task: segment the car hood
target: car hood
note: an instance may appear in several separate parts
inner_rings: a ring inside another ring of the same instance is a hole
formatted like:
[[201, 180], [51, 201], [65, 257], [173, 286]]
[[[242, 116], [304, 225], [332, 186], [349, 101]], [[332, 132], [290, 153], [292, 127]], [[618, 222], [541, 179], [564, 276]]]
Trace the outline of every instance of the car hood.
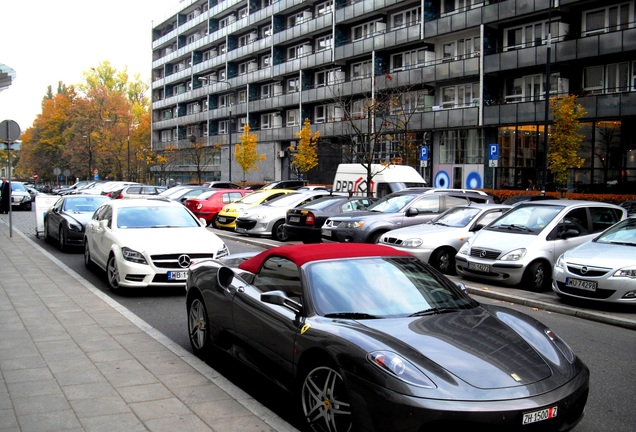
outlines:
[[64, 212], [64, 216], [65, 216], [70, 219], [73, 219], [84, 226], [84, 228], [91, 219], [93, 215], [93, 212]]
[[223, 243], [221, 239], [213, 233], [204, 228], [146, 228], [142, 229], [122, 229], [118, 230], [118, 236], [120, 239], [120, 245], [132, 248], [140, 252], [146, 252], [150, 254], [200, 253], [216, 253]]
[[459, 379], [479, 389], [496, 389], [523, 386], [549, 378], [552, 374], [551, 369], [542, 356], [516, 332], [482, 307], [478, 307], [473, 309], [410, 319], [387, 319], [363, 320], [356, 322], [381, 338], [390, 338], [392, 344], [407, 345], [397, 349], [403, 353], [410, 348], [421, 354]]
[[590, 241], [582, 244], [570, 250], [565, 253], [565, 258], [569, 261], [596, 267], [604, 267], [619, 268], [634, 265], [634, 254], [636, 251], [636, 246], [631, 246], [615, 244], [599, 243]]
[[525, 234], [517, 231], [495, 230], [482, 229], [472, 238], [471, 247], [476, 247], [496, 250], [500, 250], [503, 252], [514, 250], [518, 248], [527, 248], [533, 242], [540, 238], [545, 238], [546, 233], [542, 232], [539, 236], [532, 234]]
[[466, 227], [452, 227], [424, 223], [422, 224], [414, 225], [389, 231], [386, 236], [402, 239], [406, 239], [416, 237], [422, 237], [426, 235], [427, 239], [432, 235], [443, 237], [447, 237], [456, 233], [462, 233], [466, 231]]

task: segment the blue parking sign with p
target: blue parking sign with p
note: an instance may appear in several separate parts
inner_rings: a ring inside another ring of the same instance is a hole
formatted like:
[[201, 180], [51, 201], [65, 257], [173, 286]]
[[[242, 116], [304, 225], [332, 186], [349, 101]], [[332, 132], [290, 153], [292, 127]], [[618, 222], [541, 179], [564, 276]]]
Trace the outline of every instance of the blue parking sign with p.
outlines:
[[427, 161], [428, 159], [428, 146], [422, 146], [420, 150], [420, 160], [423, 161]]
[[489, 147], [489, 160], [498, 160], [498, 144], [490, 144]]

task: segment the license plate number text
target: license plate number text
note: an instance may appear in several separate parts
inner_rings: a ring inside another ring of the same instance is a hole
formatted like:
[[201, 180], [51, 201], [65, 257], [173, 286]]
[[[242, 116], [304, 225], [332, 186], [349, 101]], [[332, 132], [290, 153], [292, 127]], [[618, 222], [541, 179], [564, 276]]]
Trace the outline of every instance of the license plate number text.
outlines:
[[567, 278], [566, 281], [566, 286], [574, 288], [577, 288], [590, 291], [596, 291], [597, 287], [597, 283], [593, 281], [589, 281], [572, 278]]
[[169, 271], [168, 274], [168, 280], [185, 280], [187, 277], [187, 271]]
[[490, 272], [490, 266], [486, 264], [476, 263], [472, 262], [468, 262], [468, 268], [470, 269], [479, 271], [484, 272]]
[[534, 423], [541, 421], [546, 420], [553, 418], [557, 416], [557, 406], [549, 408], [532, 412], [526, 413], [523, 414], [523, 420], [522, 424], [524, 425]]

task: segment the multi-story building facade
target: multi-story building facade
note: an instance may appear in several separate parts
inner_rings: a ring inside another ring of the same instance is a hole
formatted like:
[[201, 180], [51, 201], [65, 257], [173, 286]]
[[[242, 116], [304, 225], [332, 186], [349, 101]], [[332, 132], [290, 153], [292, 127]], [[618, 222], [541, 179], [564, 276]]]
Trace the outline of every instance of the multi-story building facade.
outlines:
[[[574, 94], [586, 112], [581, 121], [583, 167], [572, 170], [570, 187], [581, 190], [620, 191], [636, 185], [636, 21], [634, 0], [503, 0], [278, 0], [184, 0], [181, 11], [154, 25], [152, 95], [153, 149], [188, 148], [195, 141], [209, 146], [214, 156], [206, 168], [207, 179], [244, 179], [229, 150], [238, 142], [245, 123], [257, 134], [260, 152], [268, 156], [256, 172], [247, 173], [247, 181], [291, 179], [290, 154], [305, 117], [320, 134], [319, 166], [310, 173], [312, 182], [330, 183], [338, 163], [359, 160], [361, 150], [377, 162], [398, 160], [421, 168], [426, 179], [437, 187], [524, 187], [531, 180], [535, 185], [551, 180], [544, 167], [553, 119], [546, 98]], [[428, 158], [425, 164], [409, 154], [409, 147], [428, 146]], [[185, 163], [171, 175], [184, 182], [192, 168]], [[389, 95], [391, 102], [381, 109], [372, 102]], [[497, 158], [494, 164], [489, 153], [496, 143]]]

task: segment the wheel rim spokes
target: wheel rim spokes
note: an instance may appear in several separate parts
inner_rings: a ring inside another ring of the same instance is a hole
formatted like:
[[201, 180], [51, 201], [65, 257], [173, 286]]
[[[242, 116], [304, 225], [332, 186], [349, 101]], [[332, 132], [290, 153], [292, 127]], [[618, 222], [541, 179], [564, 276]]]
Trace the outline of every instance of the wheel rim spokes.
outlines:
[[311, 373], [307, 378], [303, 387], [303, 407], [307, 421], [309, 422], [314, 430], [334, 432], [351, 430], [351, 414], [350, 405], [347, 401], [342, 379], [337, 372], [329, 368], [318, 368]]
[[189, 317], [190, 333], [190, 338], [194, 345], [199, 349], [203, 347], [205, 343], [205, 338], [207, 330], [207, 325], [202, 305], [200, 301], [194, 300], [191, 305]]
[[109, 281], [112, 287], [117, 287], [119, 286], [119, 276], [116, 264], [114, 260], [109, 261], [108, 271]]

